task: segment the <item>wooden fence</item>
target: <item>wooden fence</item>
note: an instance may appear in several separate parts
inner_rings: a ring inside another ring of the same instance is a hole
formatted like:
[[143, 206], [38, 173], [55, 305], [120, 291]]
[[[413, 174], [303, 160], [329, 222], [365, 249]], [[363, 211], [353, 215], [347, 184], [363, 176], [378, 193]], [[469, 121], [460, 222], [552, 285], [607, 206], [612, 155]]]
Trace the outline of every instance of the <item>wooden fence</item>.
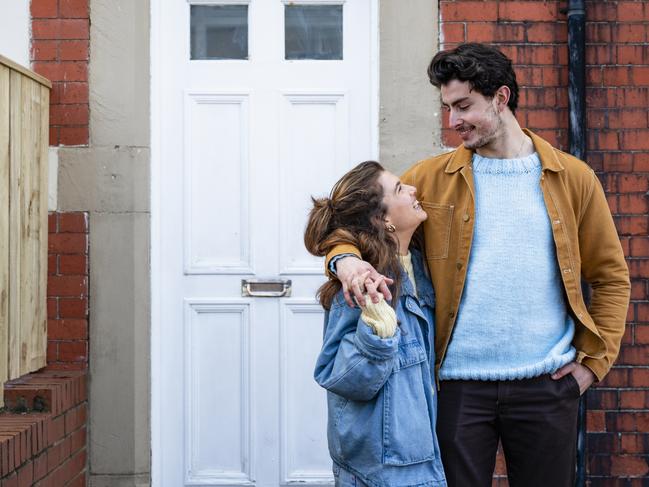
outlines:
[[[51, 84], [48, 80], [0, 55], [0, 388], [7, 381], [46, 366], [47, 328], [46, 291], [47, 282], [48, 186], [49, 103]], [[0, 392], [0, 407], [4, 395]]]

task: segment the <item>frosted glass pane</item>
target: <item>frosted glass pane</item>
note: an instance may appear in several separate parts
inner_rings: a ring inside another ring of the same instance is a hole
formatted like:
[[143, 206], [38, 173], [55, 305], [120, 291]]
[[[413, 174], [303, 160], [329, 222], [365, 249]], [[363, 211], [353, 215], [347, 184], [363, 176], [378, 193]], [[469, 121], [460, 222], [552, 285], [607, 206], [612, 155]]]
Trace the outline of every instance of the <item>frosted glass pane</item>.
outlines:
[[191, 59], [195, 60], [216, 59], [248, 59], [248, 5], [217, 5], [211, 6], [191, 5]]
[[307, 59], [324, 60], [341, 60], [343, 56], [343, 5], [285, 5], [285, 58], [291, 60]]

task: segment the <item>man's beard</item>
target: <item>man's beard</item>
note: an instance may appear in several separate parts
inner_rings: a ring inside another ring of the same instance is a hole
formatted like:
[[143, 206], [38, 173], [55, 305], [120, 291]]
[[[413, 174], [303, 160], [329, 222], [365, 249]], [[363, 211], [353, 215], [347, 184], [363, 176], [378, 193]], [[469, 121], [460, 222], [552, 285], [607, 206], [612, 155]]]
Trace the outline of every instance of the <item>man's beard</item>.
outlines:
[[503, 123], [498, 113], [491, 104], [488, 110], [489, 114], [490, 122], [494, 122], [493, 124], [489, 123], [492, 128], [485, 134], [478, 138], [475, 142], [469, 143], [465, 142], [464, 145], [466, 149], [473, 150], [481, 148], [487, 145], [495, 140], [499, 134], [503, 125]]

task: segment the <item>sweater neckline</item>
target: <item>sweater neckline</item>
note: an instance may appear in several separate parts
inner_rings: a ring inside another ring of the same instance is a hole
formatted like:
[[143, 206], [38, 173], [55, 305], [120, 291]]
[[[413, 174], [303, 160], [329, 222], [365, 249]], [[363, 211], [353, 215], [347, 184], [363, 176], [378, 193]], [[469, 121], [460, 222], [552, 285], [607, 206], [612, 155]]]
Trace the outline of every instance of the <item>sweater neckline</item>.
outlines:
[[473, 154], [472, 162], [473, 172], [480, 174], [527, 174], [538, 171], [541, 167], [541, 162], [537, 153], [535, 152], [527, 156], [521, 158], [509, 159], [500, 159], [483, 157], [476, 153]]

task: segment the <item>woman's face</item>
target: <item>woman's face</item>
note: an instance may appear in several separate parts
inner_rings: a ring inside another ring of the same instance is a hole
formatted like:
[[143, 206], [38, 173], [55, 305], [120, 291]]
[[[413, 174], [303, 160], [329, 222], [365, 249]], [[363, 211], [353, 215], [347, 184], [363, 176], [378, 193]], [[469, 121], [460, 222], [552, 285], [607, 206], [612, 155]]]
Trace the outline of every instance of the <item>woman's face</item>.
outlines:
[[377, 180], [383, 189], [383, 203], [387, 206], [386, 223], [394, 225], [398, 233], [414, 231], [427, 217], [427, 213], [422, 208], [416, 198], [416, 188], [405, 184], [402, 184], [397, 176], [387, 171], [383, 171]]

